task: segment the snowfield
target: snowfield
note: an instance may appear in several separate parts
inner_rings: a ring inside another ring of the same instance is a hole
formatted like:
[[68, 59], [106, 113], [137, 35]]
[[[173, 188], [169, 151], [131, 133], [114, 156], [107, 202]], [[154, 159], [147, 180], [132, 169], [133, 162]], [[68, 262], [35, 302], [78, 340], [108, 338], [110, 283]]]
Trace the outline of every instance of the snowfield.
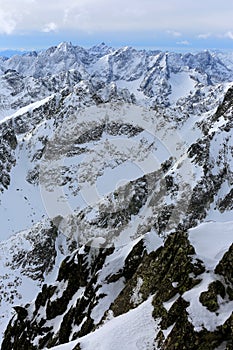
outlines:
[[[92, 350], [94, 346], [96, 350], [103, 350], [109, 349], [114, 350], [121, 350], [123, 345], [126, 350], [152, 349], [154, 340], [158, 326], [152, 317], [153, 308], [151, 304], [152, 298], [149, 298], [146, 302], [142, 303], [139, 307], [121, 316], [111, 319], [104, 325], [91, 334], [79, 339], [79, 343], [81, 344], [81, 349], [86, 350]], [[56, 347], [52, 348], [54, 350], [72, 350], [78, 342], [76, 341]]]

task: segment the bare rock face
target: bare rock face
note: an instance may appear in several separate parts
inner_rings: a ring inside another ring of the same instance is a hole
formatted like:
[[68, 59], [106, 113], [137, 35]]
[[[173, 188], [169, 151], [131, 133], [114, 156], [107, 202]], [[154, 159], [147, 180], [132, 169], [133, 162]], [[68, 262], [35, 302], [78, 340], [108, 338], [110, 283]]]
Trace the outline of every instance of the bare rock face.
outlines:
[[7, 189], [10, 183], [10, 172], [16, 161], [15, 156], [15, 150], [17, 146], [17, 140], [14, 129], [13, 129], [11, 121], [8, 122], [3, 124], [1, 124], [0, 129], [1, 138], [0, 151], [0, 189], [1, 193], [4, 189]]

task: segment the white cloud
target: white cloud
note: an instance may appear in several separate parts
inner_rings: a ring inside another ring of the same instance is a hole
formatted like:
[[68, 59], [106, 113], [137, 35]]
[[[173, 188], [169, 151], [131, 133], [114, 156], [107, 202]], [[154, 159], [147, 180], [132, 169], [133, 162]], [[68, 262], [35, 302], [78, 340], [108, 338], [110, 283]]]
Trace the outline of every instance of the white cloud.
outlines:
[[201, 33], [203, 34], [199, 34], [197, 37], [200, 39], [209, 39], [207, 38], [211, 37], [211, 33]]
[[11, 14], [7, 12], [0, 10], [0, 33], [3, 34], [11, 34], [14, 30], [16, 26], [16, 22]]
[[59, 27], [55, 24], [57, 23], [51, 22], [47, 24], [46, 24], [42, 30], [44, 32], [53, 32], [57, 30], [58, 28]]
[[176, 42], [176, 44], [181, 45], [186, 45], [184, 46], [190, 45], [190, 42], [188, 40], [184, 40], [182, 41]]
[[182, 36], [182, 33], [178, 32], [179, 31], [167, 30], [167, 34], [168, 34], [174, 37], [178, 37]]
[[223, 39], [227, 39], [225, 38], [233, 40], [233, 31], [229, 30], [227, 32], [221, 33], [216, 34], [216, 38]]
[[225, 33], [224, 36], [225, 37], [233, 40], [233, 31], [229, 31]]

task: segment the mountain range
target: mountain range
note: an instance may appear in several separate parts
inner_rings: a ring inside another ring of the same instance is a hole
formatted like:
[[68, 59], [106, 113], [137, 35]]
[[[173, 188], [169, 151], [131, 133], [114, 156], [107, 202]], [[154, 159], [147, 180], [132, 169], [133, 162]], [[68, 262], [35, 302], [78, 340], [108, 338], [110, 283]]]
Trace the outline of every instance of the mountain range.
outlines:
[[176, 350], [233, 350], [233, 279], [232, 275], [233, 245], [233, 60], [232, 54], [206, 51], [195, 53], [179, 53], [139, 50], [129, 47], [114, 49], [102, 43], [89, 49], [64, 42], [45, 51], [27, 53], [8, 58], [0, 57], [0, 210], [1, 222], [0, 261], [1, 265], [0, 298], [0, 322], [3, 350], [69, 349], [74, 350]]

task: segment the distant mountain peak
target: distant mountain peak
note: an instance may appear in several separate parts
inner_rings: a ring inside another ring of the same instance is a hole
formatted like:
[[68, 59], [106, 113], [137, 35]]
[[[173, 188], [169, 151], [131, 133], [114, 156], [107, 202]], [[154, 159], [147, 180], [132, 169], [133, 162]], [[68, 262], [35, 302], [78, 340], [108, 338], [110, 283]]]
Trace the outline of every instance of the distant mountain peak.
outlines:
[[91, 47], [88, 51], [92, 54], [97, 55], [97, 57], [100, 57], [105, 55], [113, 51], [114, 51], [114, 49], [106, 44], [105, 42], [102, 42], [98, 44]]
[[70, 42], [63, 41], [63, 43], [62, 41], [59, 45], [58, 43], [57, 50], [65, 52], [68, 52], [69, 50], [73, 50], [74, 48], [73, 44]]

